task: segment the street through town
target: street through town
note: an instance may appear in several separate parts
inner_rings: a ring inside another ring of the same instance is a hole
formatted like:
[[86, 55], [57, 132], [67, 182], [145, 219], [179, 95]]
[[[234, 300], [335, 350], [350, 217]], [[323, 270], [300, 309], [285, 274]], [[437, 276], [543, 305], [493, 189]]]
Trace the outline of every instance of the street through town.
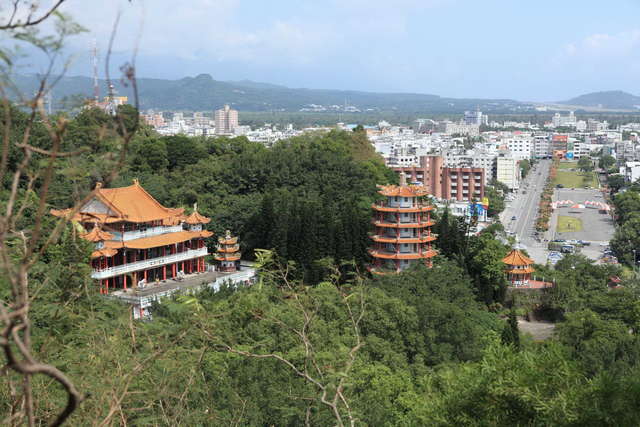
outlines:
[[507, 203], [506, 207], [500, 217], [503, 224], [508, 232], [515, 233], [516, 240], [522, 247], [526, 249], [531, 257], [538, 263], [546, 263], [546, 244], [542, 241], [538, 242], [534, 235], [539, 201], [551, 166], [551, 160], [541, 160], [536, 163], [535, 167], [530, 170], [526, 178], [522, 181], [513, 201]]

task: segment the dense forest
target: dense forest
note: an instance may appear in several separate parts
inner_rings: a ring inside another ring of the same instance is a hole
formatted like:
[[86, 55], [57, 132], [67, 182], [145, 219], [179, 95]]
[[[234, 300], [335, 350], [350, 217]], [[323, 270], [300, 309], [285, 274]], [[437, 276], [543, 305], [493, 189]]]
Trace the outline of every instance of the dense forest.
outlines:
[[[134, 177], [165, 206], [190, 208], [197, 202], [199, 211], [212, 218], [210, 229], [219, 235], [227, 228], [240, 235], [245, 255], [254, 256], [261, 273], [255, 285], [179, 296], [155, 305], [153, 321], [134, 321], [128, 307], [99, 295], [91, 280], [88, 262], [91, 247], [71, 224], [64, 225], [56, 244], [44, 245], [57, 228], [55, 218], [45, 214], [35, 246], [44, 249], [29, 267], [31, 358], [45, 361], [65, 373], [83, 397], [68, 422], [72, 425], [544, 425], [636, 425], [640, 397], [640, 305], [637, 279], [615, 266], [599, 266], [580, 256], [568, 256], [554, 268], [535, 267], [557, 286], [539, 295], [508, 291], [501, 261], [509, 249], [500, 223], [475, 236], [468, 233], [469, 225], [445, 210], [437, 213], [438, 255], [431, 270], [421, 266], [397, 276], [370, 277], [366, 271], [370, 207], [376, 196], [376, 185], [396, 179], [375, 154], [363, 133], [337, 131], [304, 135], [267, 148], [244, 139], [163, 137], [144, 127], [136, 128], [136, 111], [125, 106], [115, 118], [92, 109], [73, 117], [53, 117], [57, 131], [53, 140], [45, 122], [31, 120], [29, 115], [13, 107], [0, 124], [12, 140], [2, 181], [1, 211], [6, 211], [15, 184], [23, 213], [9, 229], [32, 234], [40, 211], [70, 206], [88, 194], [97, 182], [127, 186]], [[35, 423], [50, 423], [67, 403], [68, 392], [45, 374], [30, 376]], [[0, 418], [18, 420], [26, 401], [16, 360], [7, 360], [0, 390]], [[518, 331], [517, 315], [541, 316], [557, 323], [553, 337], [538, 342]], [[2, 244], [14, 258], [3, 261], [2, 268], [10, 274], [25, 254], [18, 232], [3, 234]], [[47, 157], [57, 142], [64, 152], [81, 154], [56, 159], [44, 206], [39, 199], [46, 181]], [[12, 274], [0, 275], [0, 298], [11, 308]], [[624, 279], [616, 290], [606, 285], [616, 274]], [[28, 125], [32, 150], [20, 143]], [[123, 160], [116, 154], [127, 144]], [[24, 167], [27, 156], [37, 160]]]

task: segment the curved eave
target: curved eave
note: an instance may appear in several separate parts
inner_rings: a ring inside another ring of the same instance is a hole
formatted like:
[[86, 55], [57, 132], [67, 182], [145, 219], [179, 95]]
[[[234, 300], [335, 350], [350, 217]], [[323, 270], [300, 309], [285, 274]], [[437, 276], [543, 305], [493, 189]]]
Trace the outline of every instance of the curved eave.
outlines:
[[376, 235], [371, 236], [372, 241], [383, 243], [392, 243], [396, 244], [401, 243], [426, 243], [434, 241], [438, 238], [432, 234], [432, 236], [417, 238], [404, 238], [400, 237], [400, 238], [391, 237]]
[[220, 255], [216, 254], [215, 256], [214, 254], [214, 259], [218, 261], [235, 261], [240, 260], [241, 256], [241, 254], [231, 255]]
[[433, 210], [433, 206], [409, 207], [410, 208], [396, 207], [381, 206], [379, 205], [373, 204], [372, 207], [373, 210], [381, 212], [409, 213], [428, 212]]
[[429, 251], [425, 251], [420, 253], [393, 253], [382, 251], [373, 250], [369, 250], [369, 254], [374, 258], [387, 259], [405, 260], [420, 259], [427, 259], [436, 256], [437, 252], [433, 250]]
[[393, 223], [377, 221], [372, 221], [372, 224], [379, 227], [394, 228], [423, 228], [432, 226], [436, 223], [433, 221], [428, 221], [417, 223]]
[[216, 251], [220, 253], [235, 253], [239, 251], [239, 247], [237, 246], [233, 247], [218, 247]]
[[224, 238], [220, 238], [218, 239], [218, 243], [222, 245], [233, 245], [237, 244], [238, 240], [237, 236], [229, 239]]
[[536, 272], [534, 271], [536, 270], [531, 267], [526, 267], [528, 268], [520, 269], [515, 269], [507, 270], [507, 273], [512, 274], [518, 275], [522, 274], [526, 274]]

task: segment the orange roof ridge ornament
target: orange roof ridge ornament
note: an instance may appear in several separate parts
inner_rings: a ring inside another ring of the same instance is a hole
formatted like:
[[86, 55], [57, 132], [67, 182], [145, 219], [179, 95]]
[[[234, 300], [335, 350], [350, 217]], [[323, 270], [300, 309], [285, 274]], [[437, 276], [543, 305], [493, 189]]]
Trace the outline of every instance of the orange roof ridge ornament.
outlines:
[[190, 225], [201, 224], [205, 224], [210, 223], [211, 219], [200, 214], [195, 209], [197, 209], [197, 205], [198, 204], [194, 205], [194, 211], [193, 213], [186, 217], [185, 222], [186, 223]]

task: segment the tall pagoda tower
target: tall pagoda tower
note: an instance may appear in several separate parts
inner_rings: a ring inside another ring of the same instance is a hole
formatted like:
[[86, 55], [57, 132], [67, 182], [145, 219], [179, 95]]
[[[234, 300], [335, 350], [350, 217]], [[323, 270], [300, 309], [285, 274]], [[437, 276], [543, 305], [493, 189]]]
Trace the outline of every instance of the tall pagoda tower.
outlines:
[[514, 249], [502, 260], [505, 265], [505, 271], [508, 281], [514, 286], [519, 286], [528, 285], [531, 278], [531, 274], [536, 271], [532, 266], [535, 262], [533, 260], [527, 257], [518, 249]]
[[241, 253], [239, 252], [238, 237], [231, 237], [231, 232], [227, 229], [225, 236], [218, 239], [218, 244], [216, 253], [214, 257], [219, 263], [219, 270], [226, 272], [236, 272], [236, 261], [239, 261], [241, 257]]
[[434, 224], [430, 215], [433, 207], [421, 199], [429, 193], [423, 186], [407, 185], [405, 175], [400, 173], [400, 186], [391, 185], [379, 187], [379, 193], [386, 198], [372, 205], [374, 213], [373, 223], [375, 227], [375, 232], [371, 237], [374, 243], [369, 252], [373, 259], [373, 263], [370, 270], [375, 273], [398, 273], [408, 268], [415, 263], [422, 262], [431, 268], [432, 258], [438, 253], [432, 249], [432, 243], [437, 237], [431, 233], [431, 228]]

